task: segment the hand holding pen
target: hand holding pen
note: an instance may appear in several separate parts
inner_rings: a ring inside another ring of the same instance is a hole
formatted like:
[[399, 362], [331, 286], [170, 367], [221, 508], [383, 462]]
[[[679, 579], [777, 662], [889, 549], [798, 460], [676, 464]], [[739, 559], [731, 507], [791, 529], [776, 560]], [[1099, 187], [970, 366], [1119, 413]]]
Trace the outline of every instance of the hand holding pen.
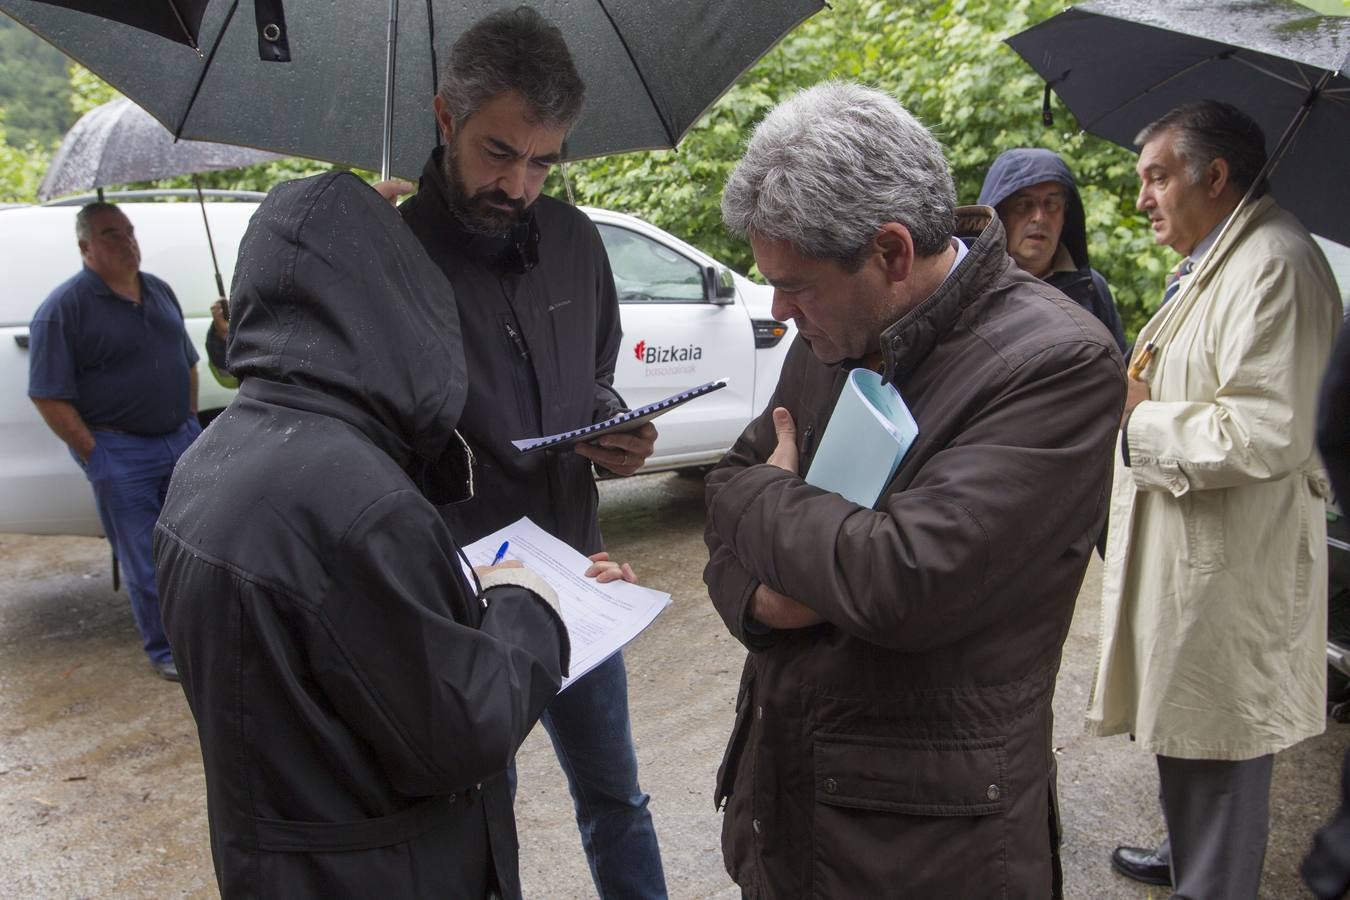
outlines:
[[503, 541], [496, 552], [491, 563], [485, 566], [473, 566], [475, 573], [481, 576], [497, 568], [522, 568], [524, 564], [517, 560], [504, 560], [509, 547], [509, 541]]

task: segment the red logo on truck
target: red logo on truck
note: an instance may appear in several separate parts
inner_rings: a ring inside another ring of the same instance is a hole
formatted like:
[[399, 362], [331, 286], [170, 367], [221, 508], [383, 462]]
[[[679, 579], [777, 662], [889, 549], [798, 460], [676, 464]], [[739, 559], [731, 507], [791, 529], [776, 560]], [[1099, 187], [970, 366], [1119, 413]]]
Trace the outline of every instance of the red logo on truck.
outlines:
[[635, 358], [640, 361], [644, 360], [646, 347], [645, 340], [641, 340], [635, 345], [634, 350]]

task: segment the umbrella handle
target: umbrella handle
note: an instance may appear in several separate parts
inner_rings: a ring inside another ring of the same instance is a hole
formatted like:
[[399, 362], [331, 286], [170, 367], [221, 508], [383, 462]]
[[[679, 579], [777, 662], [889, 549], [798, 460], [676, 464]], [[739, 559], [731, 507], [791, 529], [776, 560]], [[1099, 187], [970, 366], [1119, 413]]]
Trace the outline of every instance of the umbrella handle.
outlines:
[[1156, 346], [1152, 341], [1148, 341], [1134, 356], [1128, 371], [1129, 378], [1139, 381], [1144, 371], [1150, 364], [1155, 354]]
[[[215, 280], [219, 297], [226, 298], [223, 282], [218, 263], [205, 206], [204, 197], [199, 178], [194, 175], [194, 182], [196, 189], [213, 266]], [[228, 320], [228, 308], [225, 316]]]

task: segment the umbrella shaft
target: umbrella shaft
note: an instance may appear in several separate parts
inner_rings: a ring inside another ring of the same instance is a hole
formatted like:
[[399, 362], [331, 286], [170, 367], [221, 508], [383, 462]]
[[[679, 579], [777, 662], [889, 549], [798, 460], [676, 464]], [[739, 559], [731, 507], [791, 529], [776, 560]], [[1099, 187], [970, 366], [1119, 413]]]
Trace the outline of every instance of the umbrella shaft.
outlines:
[[397, 42], [398, 0], [389, 0], [389, 19], [387, 41], [387, 56], [381, 162], [381, 180], [388, 180], [390, 175], [393, 117], [393, 99]]
[[1155, 346], [1150, 340], [1134, 355], [1134, 359], [1130, 364], [1128, 373], [1130, 378], [1135, 380], [1139, 380], [1153, 358]]

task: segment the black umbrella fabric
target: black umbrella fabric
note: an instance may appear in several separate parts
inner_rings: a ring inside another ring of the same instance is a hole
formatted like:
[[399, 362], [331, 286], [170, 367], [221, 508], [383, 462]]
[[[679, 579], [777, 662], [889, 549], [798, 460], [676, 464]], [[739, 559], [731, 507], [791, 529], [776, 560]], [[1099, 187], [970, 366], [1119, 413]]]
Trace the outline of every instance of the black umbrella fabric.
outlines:
[[1152, 0], [1100, 0], [1074, 7], [1012, 37], [1007, 41], [1045, 80], [1087, 131], [1132, 149], [1135, 136], [1146, 125], [1180, 104], [1209, 98], [1231, 103], [1258, 120], [1264, 131], [1271, 151], [1306, 103], [1309, 112], [1271, 179], [1279, 203], [1294, 212], [1311, 231], [1341, 243], [1350, 243], [1350, 179], [1346, 179], [1350, 143], [1350, 19], [1317, 15], [1292, 0], [1157, 3]]
[[122, 98], [101, 105], [83, 115], [65, 135], [37, 192], [38, 198], [42, 200], [109, 185], [158, 180], [176, 176], [246, 166], [282, 158], [275, 154], [248, 148], [198, 141], [174, 141], [173, 136], [155, 119], [128, 99]]
[[[204, 13], [209, 0], [99, 0], [39, 0], [44, 3], [70, 11], [120, 23], [194, 48], [198, 48], [198, 35]], [[78, 15], [69, 19], [82, 28]], [[61, 16], [55, 16], [56, 27], [60, 27]]]
[[[128, 29], [72, 28], [69, 13], [35, 0], [0, 0], [0, 8], [135, 100], [180, 137], [242, 145], [372, 169], [381, 168], [390, 7], [370, 0], [283, 0], [290, 62], [259, 62], [260, 33], [251, 5], [232, 0], [210, 0], [201, 29], [202, 54]], [[693, 123], [751, 65], [793, 27], [823, 6], [822, 0], [544, 0], [530, 4], [561, 28], [587, 87], [586, 108], [568, 140], [567, 155], [571, 160], [624, 151], [673, 147]], [[492, 0], [400, 0], [397, 11], [391, 116], [393, 141], [389, 169], [392, 174], [414, 177], [439, 139], [431, 109], [438, 65], [459, 35], [482, 16], [508, 4]]]

